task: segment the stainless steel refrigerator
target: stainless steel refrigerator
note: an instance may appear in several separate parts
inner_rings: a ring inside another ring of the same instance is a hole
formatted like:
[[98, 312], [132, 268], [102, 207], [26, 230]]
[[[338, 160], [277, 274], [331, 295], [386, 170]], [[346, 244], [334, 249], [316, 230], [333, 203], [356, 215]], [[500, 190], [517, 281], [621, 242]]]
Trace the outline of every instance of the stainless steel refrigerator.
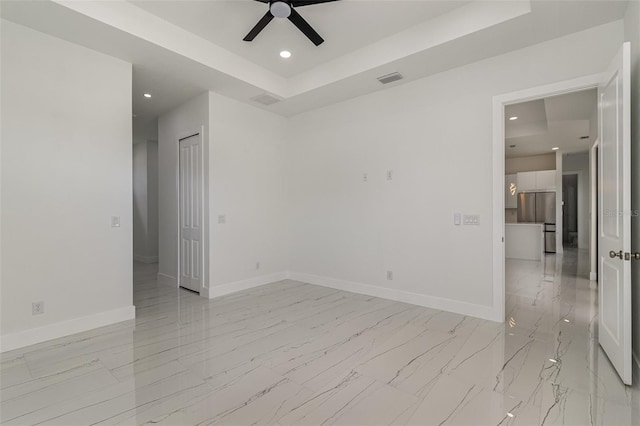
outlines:
[[527, 192], [518, 194], [518, 204], [517, 219], [518, 223], [538, 223], [543, 224], [544, 235], [545, 253], [556, 253], [556, 192]]

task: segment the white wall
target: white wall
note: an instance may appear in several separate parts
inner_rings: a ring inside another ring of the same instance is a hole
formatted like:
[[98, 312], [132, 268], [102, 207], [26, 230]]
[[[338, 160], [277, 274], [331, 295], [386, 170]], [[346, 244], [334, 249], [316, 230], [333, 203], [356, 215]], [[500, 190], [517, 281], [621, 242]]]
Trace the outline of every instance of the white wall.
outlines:
[[147, 257], [148, 223], [147, 181], [147, 142], [143, 142], [135, 143], [132, 148], [133, 186], [133, 257], [141, 259]]
[[153, 263], [158, 261], [158, 146], [157, 141], [142, 141], [134, 144], [132, 149], [133, 153], [133, 252], [135, 260], [147, 263]]
[[[630, 0], [624, 20], [625, 41], [631, 41], [632, 61], [632, 117], [631, 121], [632, 127], [632, 164], [636, 165], [632, 169], [632, 210], [640, 211], [640, 2]], [[636, 372], [640, 375], [640, 262], [633, 262], [632, 278], [633, 282], [632, 288], [633, 306], [633, 332], [634, 360], [636, 364]], [[632, 250], [640, 253], [640, 216], [636, 215], [632, 220]], [[636, 376], [635, 380], [640, 380], [640, 376]]]
[[157, 262], [159, 246], [158, 239], [159, 226], [158, 213], [158, 140], [151, 140], [146, 142], [147, 158], [147, 219], [148, 223], [147, 240], [147, 261]]
[[133, 118], [133, 142], [134, 144], [147, 141], [158, 141], [158, 117], [151, 119], [137, 116]]
[[[492, 211], [492, 96], [604, 71], [622, 41], [622, 22], [616, 22], [452, 70], [381, 92], [365, 96], [294, 117], [290, 120], [291, 134], [289, 165], [292, 221], [289, 265], [295, 276], [314, 282], [381, 295], [485, 317], [492, 317], [492, 215], [501, 213]], [[453, 226], [454, 211], [480, 215], [480, 226]], [[393, 181], [386, 181], [386, 170], [393, 170]], [[386, 279], [387, 270], [395, 272], [393, 282]], [[368, 182], [363, 182], [363, 173], [368, 173]]]
[[[159, 263], [159, 278], [161, 282], [175, 285], [177, 281], [178, 269], [178, 240], [179, 236], [178, 207], [178, 140], [197, 133], [203, 133], [202, 137], [204, 160], [204, 196], [203, 203], [205, 207], [204, 227], [205, 233], [209, 230], [208, 211], [208, 191], [209, 113], [209, 92], [205, 92], [171, 111], [161, 116], [158, 121], [158, 179]], [[208, 255], [208, 241], [205, 237], [204, 246], [204, 254]], [[205, 286], [208, 286], [208, 271], [205, 271]]]
[[[211, 249], [210, 280], [212, 297], [249, 286], [283, 279], [288, 266], [287, 235], [288, 218], [285, 167], [286, 161], [285, 118], [214, 93], [211, 97], [211, 151], [210, 160], [211, 228], [210, 239]], [[226, 215], [226, 224], [217, 224], [217, 215]], [[260, 268], [256, 269], [256, 262], [260, 262]]]
[[579, 153], [563, 154], [563, 174], [570, 174], [578, 171], [578, 248], [583, 249], [589, 249], [590, 245], [590, 201], [591, 197], [590, 190], [590, 167], [589, 152], [583, 152]]
[[[1, 24], [1, 113], [2, 127], [1, 214], [2, 244], [1, 298], [1, 337], [3, 351], [133, 317], [132, 292], [132, 241], [131, 64], [3, 20]], [[35, 301], [45, 301], [45, 314], [32, 316], [31, 304]], [[111, 216], [120, 216], [120, 228], [111, 228]]]
[[558, 254], [563, 253], [563, 201], [564, 197], [563, 192], [563, 156], [560, 151], [556, 151], [555, 156], [556, 154], [556, 253]]
[[505, 174], [514, 174], [520, 172], [524, 172], [544, 170], [556, 170], [556, 158], [555, 153], [550, 153], [548, 154], [521, 157], [505, 158]]

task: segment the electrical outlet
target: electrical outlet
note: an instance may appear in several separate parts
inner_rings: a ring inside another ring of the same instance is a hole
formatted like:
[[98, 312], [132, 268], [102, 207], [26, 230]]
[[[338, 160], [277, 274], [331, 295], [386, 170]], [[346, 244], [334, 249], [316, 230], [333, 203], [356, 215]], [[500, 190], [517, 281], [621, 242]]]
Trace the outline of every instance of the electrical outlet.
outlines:
[[392, 170], [388, 170], [387, 173], [387, 181], [392, 181], [393, 179], [393, 172]]
[[387, 271], [387, 280], [393, 280], [393, 271]]
[[40, 301], [36, 302], [33, 302], [32, 305], [32, 315], [36, 315], [43, 314], [44, 312], [44, 301]]
[[363, 175], [363, 182], [368, 182], [368, 175], [369, 174], [365, 173]]
[[218, 215], [218, 224], [225, 224], [226, 222], [226, 216], [224, 215]]
[[259, 270], [261, 266], [260, 263], [261, 262], [256, 262], [256, 270]]

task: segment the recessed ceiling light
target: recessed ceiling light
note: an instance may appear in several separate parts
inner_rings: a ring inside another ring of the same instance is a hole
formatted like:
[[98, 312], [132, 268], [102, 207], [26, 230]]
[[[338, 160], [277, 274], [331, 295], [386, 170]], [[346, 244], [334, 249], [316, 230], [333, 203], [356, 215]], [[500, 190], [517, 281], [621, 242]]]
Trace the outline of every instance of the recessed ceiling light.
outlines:
[[549, 361], [553, 363], [557, 363], [557, 360], [555, 359], [550, 358]]
[[559, 150], [559, 147], [553, 147], [552, 150], [555, 151]]
[[151, 98], [152, 96], [151, 94], [147, 93], [146, 92], [143, 96], [146, 98]]
[[518, 119], [518, 118], [517, 116], [513, 116], [509, 118], [510, 121], [514, 121]]
[[292, 55], [290, 51], [285, 50], [280, 52], [280, 56], [285, 59], [287, 59], [291, 57]]
[[508, 417], [513, 418], [514, 418], [514, 414], [510, 412], [508, 412], [507, 415]]
[[517, 145], [514, 144], [510, 145], [510, 148], [515, 148], [516, 146]]

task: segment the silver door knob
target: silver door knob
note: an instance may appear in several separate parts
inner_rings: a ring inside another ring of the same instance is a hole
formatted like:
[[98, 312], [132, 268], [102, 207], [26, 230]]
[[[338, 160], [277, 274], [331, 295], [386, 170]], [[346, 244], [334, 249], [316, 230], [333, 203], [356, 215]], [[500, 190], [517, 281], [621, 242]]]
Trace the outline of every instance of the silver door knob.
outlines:
[[631, 253], [631, 259], [638, 260], [640, 260], [640, 252], [635, 252], [637, 253]]
[[610, 258], [614, 258], [619, 257], [621, 259], [623, 259], [623, 253], [622, 251], [616, 252], [612, 250], [609, 253]]

